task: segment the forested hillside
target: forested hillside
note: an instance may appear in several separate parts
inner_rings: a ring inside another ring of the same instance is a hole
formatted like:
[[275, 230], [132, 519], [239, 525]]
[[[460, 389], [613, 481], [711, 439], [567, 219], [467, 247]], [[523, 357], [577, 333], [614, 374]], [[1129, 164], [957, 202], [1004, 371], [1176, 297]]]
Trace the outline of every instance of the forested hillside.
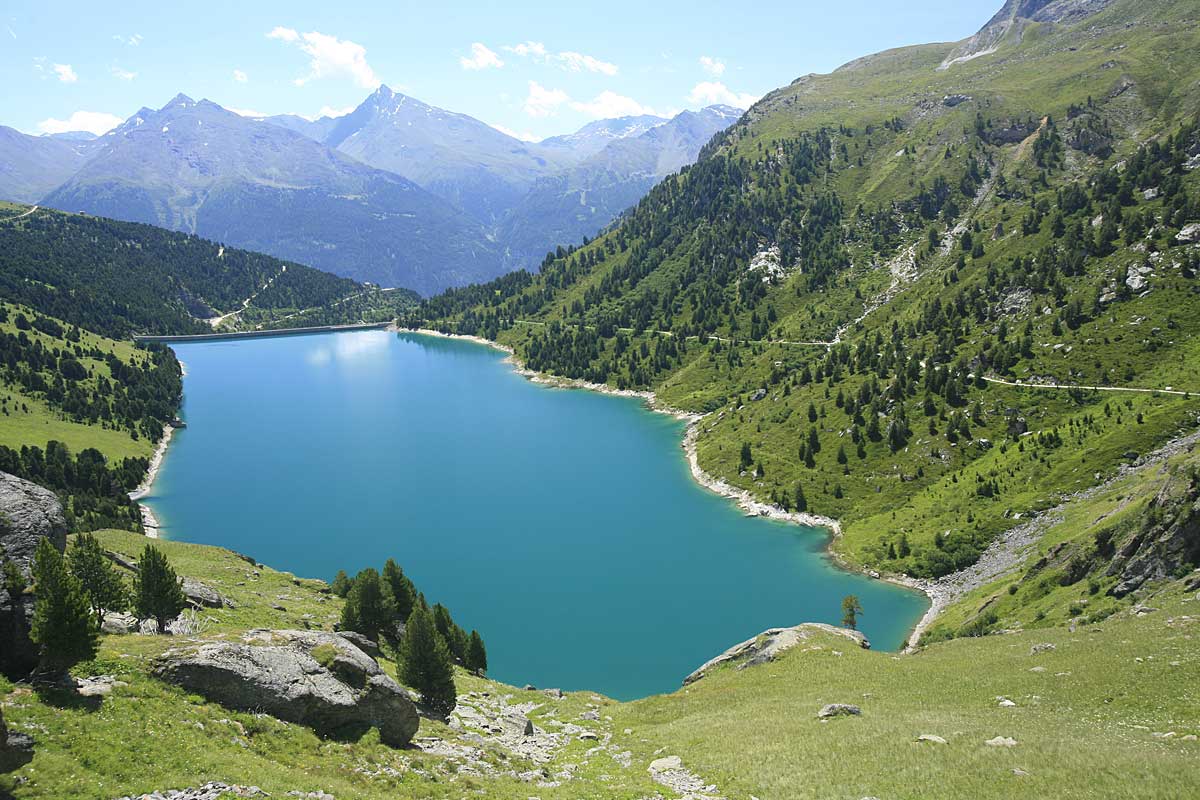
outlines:
[[384, 292], [313, 268], [147, 225], [17, 206], [0, 206], [0, 297], [29, 306], [40, 312], [116, 339], [138, 334], [185, 334], [264, 327], [290, 327], [388, 319], [416, 299], [407, 291]]
[[656, 188], [609, 235], [547, 260], [538, 276], [519, 274], [431, 299], [414, 323], [501, 340], [532, 369], [624, 388], [653, 389], [660, 404], [708, 414], [693, 434], [701, 468], [775, 506], [835, 517], [845, 524], [838, 550], [849, 562], [930, 579], [972, 565], [1002, 534], [1198, 423], [1200, 382], [1200, 172], [1198, 19], [1194, 2], [1125, 2], [1055, 24], [1019, 18], [993, 54], [945, 66], [949, 45], [906, 48], [855, 61], [828, 76], [806, 76], [764, 98], [692, 167]]

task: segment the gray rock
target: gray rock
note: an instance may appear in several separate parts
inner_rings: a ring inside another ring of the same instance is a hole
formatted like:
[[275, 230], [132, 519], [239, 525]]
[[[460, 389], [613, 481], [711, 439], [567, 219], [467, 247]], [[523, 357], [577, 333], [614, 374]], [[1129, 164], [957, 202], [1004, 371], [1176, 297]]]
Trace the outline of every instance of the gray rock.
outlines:
[[817, 715], [819, 719], [828, 719], [840, 716], [861, 716], [862, 712], [859, 707], [851, 704], [834, 703], [828, 704], [821, 708]]
[[1056, 650], [1056, 646], [1051, 643], [1040, 643], [1032, 646], [1030, 650], [1030, 655], [1036, 655], [1047, 652]]
[[101, 625], [102, 633], [113, 635], [121, 635], [135, 633], [138, 629], [139, 622], [133, 614], [122, 612], [106, 612]]
[[[54, 493], [27, 481], [0, 471], [0, 542], [6, 558], [13, 561], [27, 578], [31, 575], [32, 560], [39, 540], [47, 537], [60, 552], [65, 549], [67, 526], [62, 507]], [[35, 598], [29, 594], [14, 597], [0, 587], [0, 671], [15, 678], [23, 677], [36, 667], [38, 659], [36, 647], [29, 637]]]
[[27, 735], [10, 732], [5, 725], [2, 709], [0, 712], [0, 773], [10, 772], [20, 768], [33, 759], [33, 739]]
[[558, 688], [543, 689], [543, 693], [547, 696], [553, 699], [561, 699], [565, 696], [562, 690]]
[[60, 552], [65, 550], [67, 529], [66, 519], [61, 505], [54, 493], [38, 485], [0, 471], [0, 512], [3, 516], [3, 522], [0, 526], [0, 544], [4, 549], [5, 556], [16, 563], [28, 578], [37, 545], [41, 538], [48, 537]]
[[186, 598], [190, 604], [197, 608], [219, 608], [233, 605], [229, 601], [209, 586], [193, 578], [185, 577], [181, 579], [181, 587]]
[[101, 675], [84, 678], [78, 678], [74, 680], [76, 691], [81, 697], [101, 697], [109, 695], [115, 687], [129, 686], [126, 682], [117, 680], [112, 675]]
[[1200, 223], [1192, 223], [1185, 226], [1176, 237], [1177, 241], [1184, 243], [1193, 243], [1200, 242]]
[[956, 94], [952, 95], [944, 96], [942, 103], [947, 107], [952, 108], [972, 100], [972, 96], [961, 94]]
[[364, 635], [354, 631], [338, 631], [337, 635], [345, 639], [362, 651], [373, 658], [378, 658], [382, 655], [378, 644]]
[[407, 691], [383, 672], [372, 658], [338, 634], [316, 631], [292, 630], [270, 631], [261, 630], [248, 633], [244, 642], [215, 642], [168, 651], [157, 659], [152, 670], [156, 676], [232, 708], [265, 712], [280, 719], [306, 725], [324, 735], [357, 736], [371, 727], [379, 728], [381, 741], [396, 748], [407, 744], [418, 729], [418, 715]]
[[1010, 737], [998, 736], [984, 742], [985, 745], [993, 747], [1013, 747], [1018, 744], [1016, 740]]
[[922, 734], [917, 737], [917, 742], [925, 742], [944, 745], [948, 742], [942, 737], [931, 734]]

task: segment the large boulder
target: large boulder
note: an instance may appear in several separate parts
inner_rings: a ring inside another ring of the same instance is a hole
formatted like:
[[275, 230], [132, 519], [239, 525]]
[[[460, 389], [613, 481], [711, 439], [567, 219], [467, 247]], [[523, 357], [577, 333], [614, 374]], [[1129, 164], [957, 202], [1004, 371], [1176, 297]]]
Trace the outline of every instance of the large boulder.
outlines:
[[393, 747], [406, 746], [418, 729], [418, 714], [406, 690], [383, 672], [376, 661], [346, 639], [333, 633], [297, 630], [264, 631], [251, 631], [242, 642], [214, 642], [168, 651], [156, 660], [153, 670], [158, 677], [232, 708], [265, 712], [280, 719], [308, 726], [325, 736], [356, 737], [372, 727], [379, 728], [381, 741]]
[[[0, 471], [0, 543], [7, 558], [15, 562], [26, 577], [30, 577], [34, 553], [41, 538], [48, 538], [60, 552], [66, 545], [67, 523], [61, 504], [54, 493], [38, 485]], [[33, 610], [33, 598], [29, 593], [13, 597], [0, 586], [0, 671], [12, 677], [23, 677], [37, 666], [37, 647], [28, 639]]]
[[3, 546], [6, 557], [16, 562], [28, 577], [36, 548], [41, 538], [48, 537], [60, 552], [66, 547], [67, 523], [61, 504], [54, 493], [38, 485], [9, 474], [0, 472], [0, 546]]

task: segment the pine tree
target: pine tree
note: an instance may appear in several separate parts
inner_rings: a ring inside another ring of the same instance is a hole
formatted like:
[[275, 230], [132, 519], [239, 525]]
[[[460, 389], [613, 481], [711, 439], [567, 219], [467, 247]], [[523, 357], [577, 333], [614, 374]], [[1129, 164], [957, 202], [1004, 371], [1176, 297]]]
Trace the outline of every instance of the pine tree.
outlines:
[[848, 595], [843, 599], [842, 606], [843, 616], [842, 621], [842, 625], [853, 630], [857, 628], [857, 616], [863, 613], [862, 607], [856, 595]]
[[401, 682], [419, 692], [427, 706], [435, 711], [448, 715], [456, 703], [456, 694], [451, 657], [448, 647], [437, 630], [433, 614], [429, 609], [418, 604], [407, 621], [405, 634], [400, 647], [400, 674]]
[[[0, 544], [0, 585], [14, 598], [24, 593], [27, 583], [25, 575], [19, 566], [12, 559], [8, 558], [4, 547]], [[4, 517], [0, 513], [0, 534], [4, 533], [6, 525]]]
[[80, 582], [88, 596], [91, 607], [99, 623], [106, 611], [124, 611], [128, 606], [128, 593], [120, 575], [105, 554], [98, 540], [88, 532], [77, 535], [68, 555], [69, 570]]
[[395, 605], [395, 611], [397, 618], [401, 621], [407, 620], [411, 613], [416, 601], [416, 593], [415, 586], [393, 559], [389, 558], [385, 564], [382, 573], [382, 578], [390, 589]]
[[794, 498], [794, 503], [795, 507], [798, 512], [806, 512], [808, 508], [806, 497], [801, 484], [797, 483], [795, 487]]
[[152, 545], [147, 544], [139, 562], [139, 571], [134, 581], [134, 612], [142, 619], [152, 618], [156, 620], [158, 633], [163, 633], [168, 622], [179, 615], [188, 606], [178, 577], [164, 554]]
[[346, 630], [355, 631], [377, 641], [382, 633], [394, 639], [395, 604], [381, 580], [378, 572], [372, 568], [367, 568], [357, 574], [346, 600], [341, 619], [341, 627]]
[[433, 618], [438, 632], [446, 643], [454, 660], [465, 664], [467, 649], [469, 641], [466, 632], [454, 622], [447, 608], [439, 603], [433, 606]]
[[330, 588], [334, 594], [339, 597], [344, 598], [348, 595], [352, 586], [352, 582], [344, 570], [339, 570], [335, 576]]
[[96, 652], [99, 630], [89, 605], [87, 595], [79, 581], [68, 571], [64, 558], [47, 538], [42, 538], [37, 545], [33, 567], [36, 600], [30, 638], [40, 646], [41, 672], [52, 675], [63, 674], [78, 662], [93, 658]]
[[486, 673], [487, 669], [487, 656], [485, 647], [482, 639], [477, 630], [472, 630], [470, 634], [467, 650], [466, 661], [466, 667], [477, 674], [482, 675]]

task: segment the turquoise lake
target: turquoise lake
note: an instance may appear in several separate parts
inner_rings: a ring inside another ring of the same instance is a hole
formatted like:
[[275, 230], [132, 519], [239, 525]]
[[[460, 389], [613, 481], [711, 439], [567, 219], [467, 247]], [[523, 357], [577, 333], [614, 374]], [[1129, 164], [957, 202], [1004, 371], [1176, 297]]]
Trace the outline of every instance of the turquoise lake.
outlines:
[[646, 409], [639, 400], [535, 385], [513, 372], [499, 351], [468, 342], [380, 330], [175, 345], [186, 366], [184, 416], [189, 426], [177, 433], [148, 502], [173, 539], [224, 546], [301, 576], [330, 579], [339, 568], [351, 574], [393, 556], [430, 600], [445, 603], [461, 626], [480, 629], [488, 646], [491, 676], [510, 683], [597, 691], [623, 700], [676, 689], [689, 672], [721, 651], [770, 627], [839, 620], [841, 597], [856, 593], [865, 609], [860, 625], [876, 649], [896, 649], [928, 605], [921, 595], [839, 570], [825, 558], [826, 532], [747, 517], [733, 504], [693, 482], [680, 446], [684, 423]]

